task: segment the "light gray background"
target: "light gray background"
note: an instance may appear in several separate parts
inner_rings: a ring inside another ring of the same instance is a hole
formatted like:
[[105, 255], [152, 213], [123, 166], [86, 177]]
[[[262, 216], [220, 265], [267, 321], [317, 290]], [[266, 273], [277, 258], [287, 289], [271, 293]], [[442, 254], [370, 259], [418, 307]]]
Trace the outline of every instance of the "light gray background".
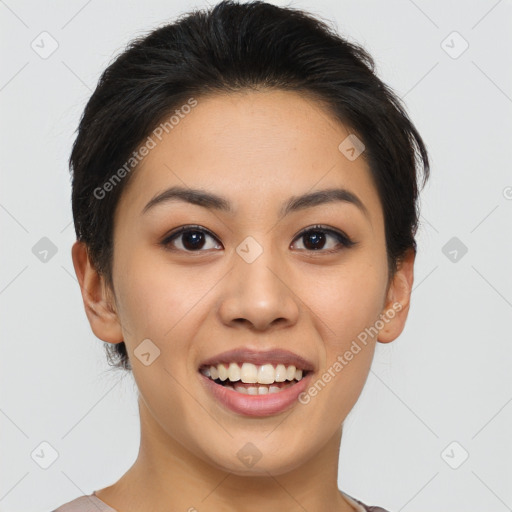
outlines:
[[[379, 75], [400, 95], [429, 148], [433, 175], [422, 196], [422, 220], [410, 316], [404, 333], [391, 345], [378, 344], [373, 367], [362, 395], [346, 422], [340, 460], [339, 488], [364, 501], [397, 511], [512, 511], [512, 360], [510, 326], [512, 307], [512, 172], [512, 65], [512, 1], [454, 1], [398, 0], [386, 1], [308, 1], [291, 2], [332, 21], [344, 35], [364, 45], [376, 59]], [[2, 231], [0, 275], [1, 338], [0, 405], [0, 511], [48, 512], [66, 501], [113, 483], [127, 470], [137, 455], [139, 430], [133, 379], [108, 370], [101, 341], [91, 334], [69, 253], [74, 240], [67, 161], [80, 114], [102, 71], [128, 41], [194, 7], [205, 6], [203, 2], [158, 0], [131, 2], [84, 0], [42, 2], [0, 1], [1, 64], [0, 68], [1, 154], [0, 222]], [[56, 254], [43, 263], [31, 249], [45, 236], [58, 248]], [[454, 236], [469, 249], [454, 262], [443, 253], [443, 247]], [[60, 455], [48, 469], [42, 469], [30, 456], [34, 450], [49, 461], [51, 449], [39, 446], [46, 440]], [[50, 40], [40, 41], [44, 30], [60, 45], [46, 60], [31, 48], [32, 41], [49, 50]], [[455, 58], [465, 43], [454, 31], [470, 44], [466, 51]], [[458, 465], [467, 451], [469, 457], [457, 470], [449, 467]]]

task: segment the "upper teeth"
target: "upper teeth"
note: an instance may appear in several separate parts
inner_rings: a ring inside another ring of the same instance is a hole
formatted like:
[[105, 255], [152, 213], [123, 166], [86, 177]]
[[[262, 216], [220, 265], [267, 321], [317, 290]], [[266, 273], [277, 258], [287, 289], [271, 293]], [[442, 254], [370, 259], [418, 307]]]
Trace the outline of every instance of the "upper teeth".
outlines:
[[294, 379], [301, 380], [303, 372], [302, 369], [297, 369], [294, 365], [286, 366], [282, 364], [278, 364], [275, 368], [272, 364], [266, 364], [258, 366], [251, 363], [245, 362], [240, 365], [234, 362], [229, 364], [220, 364], [201, 369], [202, 373], [214, 380], [218, 378], [222, 381], [228, 379], [233, 382], [240, 380], [244, 383], [248, 383], [271, 384], [275, 382], [279, 382], [290, 381]]

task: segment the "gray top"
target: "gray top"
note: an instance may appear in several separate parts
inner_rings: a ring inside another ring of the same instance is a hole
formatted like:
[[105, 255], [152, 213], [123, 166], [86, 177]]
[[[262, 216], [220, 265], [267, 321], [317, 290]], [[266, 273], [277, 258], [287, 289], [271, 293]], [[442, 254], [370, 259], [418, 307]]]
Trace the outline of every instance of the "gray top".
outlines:
[[90, 495], [85, 495], [77, 498], [62, 505], [53, 511], [51, 512], [117, 512], [117, 511], [105, 503], [93, 493]]
[[[119, 512], [108, 505], [95, 495], [95, 491], [91, 494], [82, 496], [62, 505], [58, 508], [51, 512]], [[341, 491], [340, 491], [347, 500], [354, 508], [358, 512], [389, 512], [383, 508], [375, 506], [369, 506]]]

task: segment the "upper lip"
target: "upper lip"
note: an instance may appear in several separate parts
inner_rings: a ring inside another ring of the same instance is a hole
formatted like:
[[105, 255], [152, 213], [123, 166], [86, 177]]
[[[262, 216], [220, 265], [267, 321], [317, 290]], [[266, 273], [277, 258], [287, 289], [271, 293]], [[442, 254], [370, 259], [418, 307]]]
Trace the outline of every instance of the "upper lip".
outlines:
[[274, 349], [262, 351], [253, 350], [248, 348], [243, 347], [223, 352], [216, 355], [202, 362], [200, 367], [215, 366], [221, 363], [228, 364], [232, 362], [239, 363], [248, 362], [256, 365], [273, 364], [283, 364], [287, 366], [293, 365], [298, 369], [309, 371], [314, 370], [314, 365], [308, 360], [292, 352], [281, 349]]

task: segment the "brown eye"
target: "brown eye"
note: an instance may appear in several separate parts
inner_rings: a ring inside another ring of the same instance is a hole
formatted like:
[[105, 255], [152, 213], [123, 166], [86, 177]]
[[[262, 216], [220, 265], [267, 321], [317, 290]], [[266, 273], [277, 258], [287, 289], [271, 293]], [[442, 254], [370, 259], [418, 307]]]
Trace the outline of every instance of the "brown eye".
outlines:
[[[162, 241], [162, 245], [171, 250], [190, 252], [203, 252], [213, 249], [222, 249], [222, 245], [218, 241], [210, 232], [199, 226], [184, 226], [169, 235]], [[348, 248], [357, 244], [342, 233], [323, 226], [313, 226], [303, 231], [297, 236], [295, 240], [302, 240], [302, 246], [297, 249], [309, 252], [331, 253], [340, 251], [344, 248]]]
[[195, 227], [185, 226], [164, 239], [162, 243], [165, 247], [168, 247], [172, 250], [179, 250], [189, 252], [200, 252], [217, 247], [216, 244], [212, 244], [208, 239], [216, 240], [216, 238], [203, 228]]
[[312, 228], [308, 228], [299, 234], [296, 238], [298, 240], [303, 240], [303, 247], [299, 247], [299, 250], [329, 252], [335, 252], [344, 248], [352, 247], [355, 243], [344, 234], [322, 226], [313, 226]]

